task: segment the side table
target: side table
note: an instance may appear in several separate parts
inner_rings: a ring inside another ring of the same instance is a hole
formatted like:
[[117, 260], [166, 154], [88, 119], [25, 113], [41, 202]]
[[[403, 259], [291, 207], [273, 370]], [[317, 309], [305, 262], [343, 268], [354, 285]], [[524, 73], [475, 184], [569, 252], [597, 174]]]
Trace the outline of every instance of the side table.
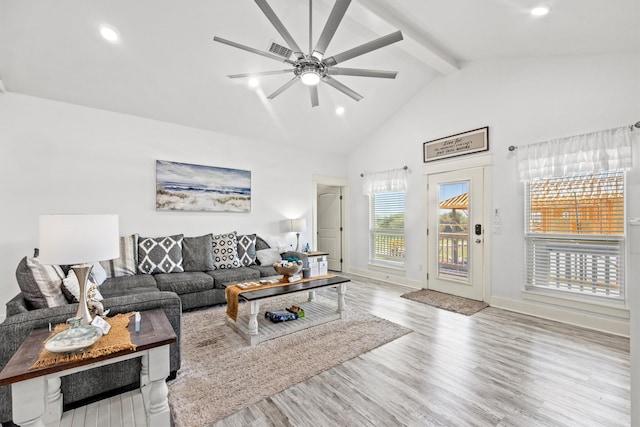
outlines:
[[141, 357], [142, 364], [140, 376], [140, 385], [146, 413], [147, 426], [170, 426], [170, 412], [168, 404], [168, 388], [165, 381], [169, 374], [169, 345], [177, 341], [177, 337], [163, 310], [156, 309], [141, 312], [140, 332], [136, 332], [133, 320], [128, 327], [132, 343], [136, 346], [136, 350], [125, 350], [91, 359], [62, 363], [52, 366], [35, 369], [29, 369], [37, 359], [50, 332], [45, 329], [33, 330], [28, 336], [0, 374], [0, 386], [11, 384], [13, 420], [17, 425], [44, 427], [45, 423], [60, 420], [62, 413], [62, 395], [60, 391], [61, 377], [67, 375], [137, 357]]

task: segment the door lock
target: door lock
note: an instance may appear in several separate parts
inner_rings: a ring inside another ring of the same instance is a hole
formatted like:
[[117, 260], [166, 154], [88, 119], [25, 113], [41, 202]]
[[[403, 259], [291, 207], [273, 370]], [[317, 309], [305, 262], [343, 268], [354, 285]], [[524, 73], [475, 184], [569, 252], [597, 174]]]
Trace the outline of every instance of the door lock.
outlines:
[[475, 224], [474, 229], [475, 236], [476, 235], [482, 235], [482, 228], [481, 224]]

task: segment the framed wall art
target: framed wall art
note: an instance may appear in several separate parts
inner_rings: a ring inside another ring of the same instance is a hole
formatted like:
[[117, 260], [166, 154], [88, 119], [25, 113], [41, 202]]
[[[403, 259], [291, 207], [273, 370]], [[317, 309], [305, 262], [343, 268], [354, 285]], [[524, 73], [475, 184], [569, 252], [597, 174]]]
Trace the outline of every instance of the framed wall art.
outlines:
[[225, 212], [251, 212], [251, 171], [235, 169], [156, 160], [156, 210], [206, 211]]
[[449, 136], [435, 140], [423, 143], [423, 162], [427, 162], [485, 151], [489, 150], [488, 126], [474, 130]]

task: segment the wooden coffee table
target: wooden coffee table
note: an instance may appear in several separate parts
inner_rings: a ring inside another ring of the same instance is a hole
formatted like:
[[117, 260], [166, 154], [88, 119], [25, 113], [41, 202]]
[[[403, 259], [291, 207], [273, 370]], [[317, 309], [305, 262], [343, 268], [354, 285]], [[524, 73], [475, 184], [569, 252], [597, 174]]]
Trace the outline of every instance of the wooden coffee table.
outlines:
[[13, 420], [17, 425], [44, 426], [61, 419], [62, 413], [62, 395], [60, 391], [60, 377], [74, 373], [137, 357], [143, 358], [140, 378], [141, 392], [146, 408], [146, 425], [151, 426], [170, 426], [170, 414], [167, 397], [168, 389], [165, 380], [169, 375], [170, 365], [169, 345], [177, 341], [177, 337], [163, 310], [156, 309], [141, 312], [140, 332], [135, 332], [133, 318], [130, 322], [129, 329], [132, 343], [137, 346], [136, 350], [125, 350], [91, 359], [75, 361], [37, 369], [29, 369], [37, 359], [50, 332], [45, 329], [37, 329], [32, 331], [0, 373], [0, 386], [11, 384]]
[[[323, 278], [310, 281], [263, 289], [253, 290], [239, 294], [239, 299], [248, 302], [249, 313], [239, 313], [236, 322], [227, 316], [227, 323], [252, 345], [335, 320], [346, 318], [345, 294], [349, 278], [338, 276], [328, 278]], [[294, 303], [305, 310], [305, 318], [277, 323], [272, 322], [264, 317], [264, 312], [260, 312], [260, 303], [288, 294], [308, 294], [307, 300]], [[331, 306], [317, 301], [315, 295], [316, 290], [335, 287], [338, 295], [337, 306]], [[239, 283], [230, 283], [223, 286], [231, 286]]]

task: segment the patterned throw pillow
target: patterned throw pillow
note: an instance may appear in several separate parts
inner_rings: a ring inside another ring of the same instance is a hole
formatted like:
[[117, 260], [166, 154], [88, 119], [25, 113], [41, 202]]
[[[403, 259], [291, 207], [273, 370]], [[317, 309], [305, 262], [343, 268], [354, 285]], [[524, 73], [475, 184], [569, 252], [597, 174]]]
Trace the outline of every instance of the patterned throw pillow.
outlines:
[[[16, 274], [19, 286], [26, 301], [34, 308], [43, 308], [60, 306], [68, 304], [61, 290], [62, 282], [65, 277], [64, 273], [60, 267], [56, 265], [49, 265], [41, 264], [37, 258], [29, 258], [25, 257], [18, 267]], [[26, 268], [20, 268], [23, 264]]]
[[249, 235], [241, 235], [237, 236], [237, 240], [238, 244], [237, 246], [238, 256], [242, 265], [247, 266], [255, 264], [256, 258], [256, 234]]
[[177, 235], [155, 238], [140, 237], [138, 244], [138, 271], [143, 274], [184, 272], [183, 265], [182, 245], [184, 236], [181, 234]]
[[237, 245], [237, 233], [235, 232], [218, 235], [213, 235], [212, 244], [214, 263], [214, 269], [229, 269], [242, 267], [238, 256]]
[[138, 234], [132, 234], [134, 235], [120, 237], [119, 245], [120, 257], [116, 259], [104, 261], [100, 261], [100, 263], [104, 268], [108, 277], [117, 277], [137, 274], [138, 256]]

